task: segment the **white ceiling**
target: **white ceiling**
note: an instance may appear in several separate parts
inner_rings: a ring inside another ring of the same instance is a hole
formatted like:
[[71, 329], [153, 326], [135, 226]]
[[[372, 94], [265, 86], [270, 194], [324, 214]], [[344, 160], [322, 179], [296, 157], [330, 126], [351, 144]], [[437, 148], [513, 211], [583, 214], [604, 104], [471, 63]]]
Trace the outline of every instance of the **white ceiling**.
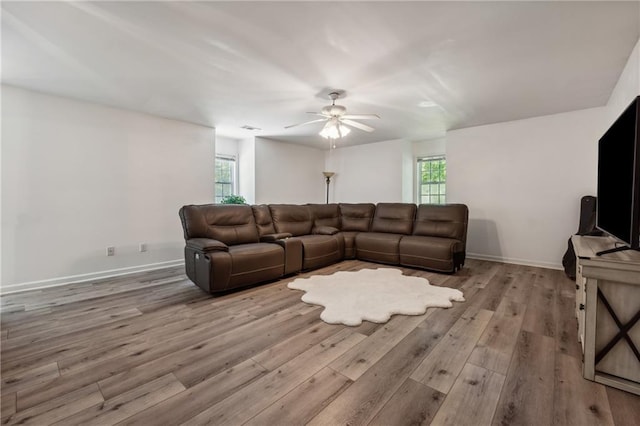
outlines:
[[[234, 138], [261, 136], [323, 148], [329, 145], [318, 134], [321, 123], [284, 130], [284, 126], [313, 119], [305, 111], [318, 111], [329, 102], [327, 95], [332, 89], [346, 90], [346, 97], [339, 102], [351, 113], [377, 113], [382, 119], [365, 122], [377, 128], [371, 135], [356, 129], [339, 143], [349, 145], [396, 139], [422, 140], [442, 136], [448, 130], [605, 105], [639, 35], [640, 2], [597, 1], [579, 2], [264, 2], [2, 2], [2, 83], [215, 127], [218, 135]], [[240, 129], [245, 123], [263, 129], [259, 132]], [[437, 106], [420, 107], [421, 102]]]

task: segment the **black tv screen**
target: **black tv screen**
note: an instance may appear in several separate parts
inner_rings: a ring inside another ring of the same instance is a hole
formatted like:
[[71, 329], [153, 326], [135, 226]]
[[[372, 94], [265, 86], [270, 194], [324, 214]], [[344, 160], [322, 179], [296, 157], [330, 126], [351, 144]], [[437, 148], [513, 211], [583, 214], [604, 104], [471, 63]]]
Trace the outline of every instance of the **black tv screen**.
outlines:
[[637, 97], [606, 132], [599, 141], [598, 150], [597, 215], [597, 227], [603, 231], [611, 235], [633, 249], [639, 249], [640, 207], [640, 159], [638, 127], [639, 112], [638, 105], [640, 97]]

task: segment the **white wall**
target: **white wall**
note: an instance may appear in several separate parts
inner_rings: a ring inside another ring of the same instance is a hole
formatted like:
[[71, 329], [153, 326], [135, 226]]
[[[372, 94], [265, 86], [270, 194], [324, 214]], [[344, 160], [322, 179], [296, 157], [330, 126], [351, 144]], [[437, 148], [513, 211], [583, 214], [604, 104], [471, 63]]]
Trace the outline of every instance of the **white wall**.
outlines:
[[325, 184], [322, 172], [324, 168], [324, 151], [312, 148], [280, 142], [262, 138], [255, 138], [255, 204], [291, 203], [295, 204], [314, 203], [321, 203], [325, 201]]
[[[43, 284], [79, 279], [81, 274], [93, 276], [183, 260], [183, 236], [178, 211], [183, 204], [211, 202], [213, 187], [214, 129], [4, 86], [2, 91], [2, 288], [6, 293], [12, 286], [46, 280]], [[115, 257], [106, 257], [106, 246], [115, 246]], [[148, 252], [139, 253], [137, 245], [142, 242], [148, 243]]]
[[255, 141], [254, 137], [249, 139], [244, 139], [238, 142], [238, 150], [239, 190], [239, 194], [244, 197], [248, 204], [255, 204]]
[[447, 134], [447, 201], [468, 204], [470, 217], [467, 252], [469, 256], [556, 268], [560, 268], [562, 256], [567, 246], [567, 240], [578, 229], [580, 198], [585, 195], [594, 195], [596, 190], [597, 160], [597, 141], [606, 128], [604, 117], [605, 107], [452, 131]]
[[[411, 142], [400, 140], [395, 140], [335, 149], [326, 152], [326, 169], [336, 173], [331, 183], [330, 202], [360, 203], [395, 202], [411, 201], [411, 190], [409, 190], [408, 200], [403, 199], [407, 194], [407, 175], [405, 171], [407, 155], [411, 159]], [[413, 179], [409, 176], [409, 185]]]
[[416, 198], [415, 194], [416, 192], [417, 179], [415, 177], [415, 164], [416, 162], [412, 150], [412, 144], [407, 141], [402, 143], [402, 202], [409, 203], [414, 203]]
[[237, 158], [239, 151], [238, 140], [233, 139], [224, 137], [217, 135], [215, 142], [215, 155], [222, 155], [231, 156]]
[[425, 157], [441, 155], [446, 155], [446, 138], [440, 138], [436, 139], [432, 139], [423, 141], [414, 142], [412, 146], [413, 154], [415, 158], [421, 157]]

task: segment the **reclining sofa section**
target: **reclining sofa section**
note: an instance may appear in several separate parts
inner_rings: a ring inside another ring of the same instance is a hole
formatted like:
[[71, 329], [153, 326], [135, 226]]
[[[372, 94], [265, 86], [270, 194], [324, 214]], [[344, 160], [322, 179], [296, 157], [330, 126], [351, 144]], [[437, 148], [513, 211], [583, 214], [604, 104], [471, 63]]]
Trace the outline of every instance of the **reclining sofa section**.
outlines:
[[185, 238], [185, 264], [187, 277], [208, 293], [216, 293], [275, 279], [302, 271], [315, 269], [339, 262], [344, 259], [355, 259], [452, 273], [464, 267], [468, 212], [467, 206], [462, 204], [436, 205], [419, 205], [403, 203], [381, 203], [375, 204], [361, 204], [253, 205], [186, 205], [179, 210]]

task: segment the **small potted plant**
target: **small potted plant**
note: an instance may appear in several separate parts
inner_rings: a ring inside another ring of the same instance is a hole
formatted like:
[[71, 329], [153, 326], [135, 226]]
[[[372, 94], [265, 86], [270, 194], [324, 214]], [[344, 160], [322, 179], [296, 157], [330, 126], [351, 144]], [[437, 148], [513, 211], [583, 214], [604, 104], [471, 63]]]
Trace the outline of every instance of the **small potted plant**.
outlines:
[[220, 203], [223, 204], [246, 204], [246, 201], [244, 197], [239, 195], [230, 195], [223, 197]]

